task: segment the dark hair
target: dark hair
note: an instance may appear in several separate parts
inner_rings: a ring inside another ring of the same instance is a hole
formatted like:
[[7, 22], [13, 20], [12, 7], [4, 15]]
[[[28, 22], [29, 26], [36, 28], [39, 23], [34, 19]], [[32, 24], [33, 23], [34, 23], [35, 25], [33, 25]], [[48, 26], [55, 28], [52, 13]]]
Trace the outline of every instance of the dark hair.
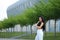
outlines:
[[46, 22], [44, 20], [44, 17], [43, 16], [39, 16], [39, 18], [42, 18], [42, 22]]
[[[41, 16], [38, 17], [40, 18], [41, 17], [42, 19], [42, 21], [44, 24], [42, 28], [43, 28], [43, 32], [45, 29], [45, 24], [44, 17]], [[40, 22], [36, 25], [39, 26], [40, 26], [41, 22]]]

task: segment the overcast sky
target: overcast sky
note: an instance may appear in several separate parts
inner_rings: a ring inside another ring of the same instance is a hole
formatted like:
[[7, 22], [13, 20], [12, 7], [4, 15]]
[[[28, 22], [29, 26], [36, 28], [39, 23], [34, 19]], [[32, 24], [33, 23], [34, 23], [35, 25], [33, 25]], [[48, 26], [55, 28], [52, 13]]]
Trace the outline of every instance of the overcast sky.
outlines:
[[19, 0], [0, 0], [0, 20], [4, 20], [2, 19], [7, 18], [7, 12], [6, 11], [8, 7], [9, 6], [18, 1]]

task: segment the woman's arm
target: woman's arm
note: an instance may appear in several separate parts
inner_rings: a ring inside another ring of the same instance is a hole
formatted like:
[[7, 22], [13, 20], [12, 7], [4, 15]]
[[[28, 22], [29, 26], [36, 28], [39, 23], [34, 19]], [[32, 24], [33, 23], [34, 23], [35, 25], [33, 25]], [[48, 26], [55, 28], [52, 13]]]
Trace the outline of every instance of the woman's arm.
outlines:
[[40, 26], [37, 26], [38, 29], [41, 29], [44, 24], [43, 21]]
[[36, 28], [38, 26], [36, 25], [40, 22], [38, 21], [39, 22], [35, 23]]

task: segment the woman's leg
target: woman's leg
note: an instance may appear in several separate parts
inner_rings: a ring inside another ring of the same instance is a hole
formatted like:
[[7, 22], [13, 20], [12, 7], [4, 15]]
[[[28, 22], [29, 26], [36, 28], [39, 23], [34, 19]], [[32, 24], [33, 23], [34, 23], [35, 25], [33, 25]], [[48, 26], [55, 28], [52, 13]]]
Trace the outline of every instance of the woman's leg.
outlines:
[[37, 34], [35, 38], [35, 40], [43, 40], [43, 31], [42, 30], [38, 30], [37, 33]]
[[35, 40], [38, 40], [38, 31], [37, 29], [37, 34], [35, 38]]
[[35, 40], [38, 40], [38, 36], [36, 34]]
[[43, 40], [43, 32], [42, 30], [39, 34], [38, 38], [39, 40]]

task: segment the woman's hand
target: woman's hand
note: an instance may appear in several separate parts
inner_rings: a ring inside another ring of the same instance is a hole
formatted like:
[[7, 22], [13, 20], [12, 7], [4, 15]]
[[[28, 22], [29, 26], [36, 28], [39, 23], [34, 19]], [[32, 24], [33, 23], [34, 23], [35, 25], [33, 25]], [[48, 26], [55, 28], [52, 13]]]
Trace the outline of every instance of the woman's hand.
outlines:
[[35, 23], [36, 28], [38, 26], [36, 25], [40, 22], [38, 21], [39, 22]]

